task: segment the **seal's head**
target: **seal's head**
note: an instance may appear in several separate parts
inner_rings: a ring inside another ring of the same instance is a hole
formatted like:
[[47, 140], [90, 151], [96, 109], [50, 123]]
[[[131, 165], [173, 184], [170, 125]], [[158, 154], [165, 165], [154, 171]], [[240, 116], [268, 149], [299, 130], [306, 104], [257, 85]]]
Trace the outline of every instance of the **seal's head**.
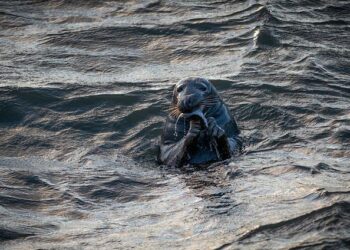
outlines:
[[221, 103], [221, 100], [217, 93], [215, 88], [208, 80], [204, 78], [195, 77], [192, 77], [181, 80], [174, 86], [172, 104], [171, 114], [175, 117], [182, 116], [186, 118], [189, 118], [193, 116], [199, 116], [206, 123], [205, 115], [209, 110]]

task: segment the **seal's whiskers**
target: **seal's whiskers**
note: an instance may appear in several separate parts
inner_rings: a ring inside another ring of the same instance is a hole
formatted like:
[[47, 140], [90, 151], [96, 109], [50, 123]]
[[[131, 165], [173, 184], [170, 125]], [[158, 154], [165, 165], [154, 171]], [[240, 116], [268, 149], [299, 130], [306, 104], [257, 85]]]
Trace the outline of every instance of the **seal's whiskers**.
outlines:
[[174, 134], [177, 138], [178, 135], [177, 130], [178, 123], [180, 119], [183, 115], [181, 113], [177, 118], [175, 125], [175, 129]]
[[169, 112], [171, 116], [176, 117], [178, 117], [181, 113], [181, 112], [178, 108], [177, 106], [173, 106], [169, 108], [168, 111]]

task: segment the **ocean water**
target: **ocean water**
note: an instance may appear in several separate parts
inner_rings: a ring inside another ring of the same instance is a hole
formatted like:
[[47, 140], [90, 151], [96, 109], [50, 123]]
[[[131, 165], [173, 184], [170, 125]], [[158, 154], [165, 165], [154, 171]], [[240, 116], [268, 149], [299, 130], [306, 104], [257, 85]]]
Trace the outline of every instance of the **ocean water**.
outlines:
[[[146, 1], [0, 0], [0, 249], [350, 249], [350, 2], [346, 0], [309, 0], [233, 1], [218, 0]], [[211, 80], [235, 117], [245, 140], [245, 153], [227, 162], [214, 164], [206, 168], [169, 169], [156, 163], [156, 148], [170, 101], [173, 84], [187, 76], [202, 76]]]

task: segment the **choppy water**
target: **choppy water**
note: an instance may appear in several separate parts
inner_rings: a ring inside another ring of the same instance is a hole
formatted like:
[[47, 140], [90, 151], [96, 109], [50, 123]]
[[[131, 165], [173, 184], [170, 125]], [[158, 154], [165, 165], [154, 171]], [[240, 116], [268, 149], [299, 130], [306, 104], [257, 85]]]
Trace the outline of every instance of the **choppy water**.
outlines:
[[[350, 2], [345, 0], [223, 1], [101, 1], [37, 0], [7, 1], [0, 1], [0, 246], [7, 249], [238, 249], [348, 249], [350, 244]], [[235, 116], [246, 140], [247, 153], [228, 163], [214, 165], [206, 169], [173, 170], [155, 164], [155, 149], [170, 99], [172, 84], [184, 77], [198, 75], [212, 80]]]

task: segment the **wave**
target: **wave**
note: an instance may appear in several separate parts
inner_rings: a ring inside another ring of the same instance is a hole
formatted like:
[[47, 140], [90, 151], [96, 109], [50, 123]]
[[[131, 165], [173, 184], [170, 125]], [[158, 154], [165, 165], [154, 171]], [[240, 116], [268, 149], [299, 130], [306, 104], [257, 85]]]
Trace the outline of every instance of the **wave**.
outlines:
[[[256, 239], [257, 240], [269, 240], [273, 239], [276, 240], [286, 238], [292, 238], [302, 234], [312, 233], [313, 232], [321, 229], [325, 234], [332, 235], [334, 230], [337, 230], [337, 236], [335, 242], [341, 243], [346, 242], [349, 236], [350, 217], [349, 202], [339, 202], [334, 204], [291, 219], [279, 222], [260, 226], [248, 232], [240, 237], [239, 240], [242, 244], [248, 244]], [[327, 236], [323, 237], [326, 241]]]

